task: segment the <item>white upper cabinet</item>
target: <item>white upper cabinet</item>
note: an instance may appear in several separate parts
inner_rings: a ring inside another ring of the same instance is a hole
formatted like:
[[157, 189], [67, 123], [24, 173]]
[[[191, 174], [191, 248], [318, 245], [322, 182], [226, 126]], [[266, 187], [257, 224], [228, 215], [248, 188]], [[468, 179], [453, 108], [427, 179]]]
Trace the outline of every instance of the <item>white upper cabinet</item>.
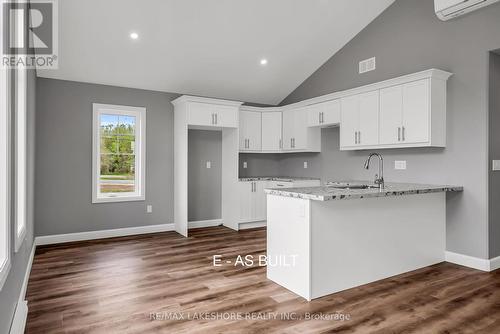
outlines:
[[358, 145], [364, 145], [362, 146], [373, 145], [377, 145], [379, 142], [379, 91], [370, 92], [358, 95], [359, 101], [359, 116], [360, 120], [359, 122]]
[[[446, 147], [446, 84], [451, 73], [433, 69], [351, 90], [352, 94], [341, 99], [341, 150], [372, 149], [414, 147]], [[367, 87], [372, 88], [379, 87], [374, 93], [366, 93], [362, 91]], [[379, 96], [379, 106], [375, 108], [376, 92]], [[358, 107], [359, 113], [355, 112]]]
[[282, 147], [282, 112], [262, 112], [262, 125], [261, 129], [262, 135], [262, 151], [273, 152], [279, 151]]
[[239, 128], [240, 144], [240, 151], [261, 151], [261, 112], [241, 111], [240, 116], [239, 122], [240, 124]]
[[324, 126], [328, 126], [335, 125], [340, 123], [341, 103], [339, 99], [333, 100], [308, 106], [308, 112], [307, 110], [308, 118], [308, 127]]
[[349, 147], [358, 148], [365, 146], [370, 146], [377, 145], [379, 140], [379, 90], [347, 97], [341, 99], [341, 114], [340, 143], [341, 147], [345, 148]]
[[380, 113], [380, 144], [390, 145], [391, 144], [410, 144], [425, 143], [429, 141], [430, 119], [430, 107], [429, 80], [425, 79], [384, 89], [381, 90]]
[[213, 109], [215, 118], [215, 125], [220, 127], [237, 128], [239, 125], [238, 118], [238, 114], [239, 108], [234, 108], [233, 106], [219, 105], [214, 105]]
[[307, 150], [309, 147], [308, 136], [309, 130], [307, 124], [307, 108], [299, 108], [288, 110], [283, 112], [283, 149], [288, 150]]
[[402, 128], [403, 94], [403, 87], [400, 85], [392, 87], [386, 88], [380, 91], [380, 144], [384, 145], [391, 144], [396, 144], [400, 142], [402, 137]]
[[403, 85], [402, 93], [403, 91], [402, 134], [402, 143], [424, 143], [429, 142], [430, 122], [430, 83], [428, 79], [424, 79]]
[[[253, 120], [243, 115], [240, 127], [242, 138], [240, 144], [240, 151], [267, 152], [321, 152], [321, 128], [336, 125], [340, 125], [340, 150], [357, 150], [414, 147], [446, 147], [446, 92], [447, 80], [453, 74], [437, 69], [432, 69], [387, 80], [299, 102], [288, 106], [267, 108], [243, 107], [245, 111], [258, 112], [262, 114], [260, 133], [261, 139], [260, 150], [257, 139], [251, 139], [257, 146], [248, 145], [249, 131], [259, 136], [259, 131], [255, 125], [257, 117]], [[211, 119], [205, 115], [197, 122], [210, 125]], [[193, 104], [193, 113], [202, 107]], [[218, 114], [217, 121], [224, 118]]]
[[238, 128], [238, 107], [227, 105], [222, 105], [198, 102], [187, 102], [188, 114], [188, 124], [190, 125], [208, 127], [221, 127]]
[[[386, 147], [408, 147], [429, 146], [444, 147], [446, 140], [446, 89], [443, 80], [423, 79], [380, 90], [380, 144]], [[430, 93], [433, 89], [434, 94]]]
[[215, 121], [214, 116], [213, 109], [212, 105], [205, 103], [192, 102], [188, 104], [188, 124], [194, 125], [205, 126], [213, 126]]

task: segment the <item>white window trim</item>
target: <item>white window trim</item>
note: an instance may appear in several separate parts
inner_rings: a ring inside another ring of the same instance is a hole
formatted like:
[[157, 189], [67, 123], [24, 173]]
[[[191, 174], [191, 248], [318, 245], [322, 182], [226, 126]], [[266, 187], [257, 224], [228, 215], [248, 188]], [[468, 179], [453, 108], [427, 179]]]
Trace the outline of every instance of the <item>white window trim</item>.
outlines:
[[[93, 131], [92, 184], [92, 203], [105, 203], [116, 202], [141, 201], [145, 201], [146, 147], [146, 108], [116, 105], [103, 104], [93, 103]], [[99, 193], [100, 159], [100, 114], [132, 115], [136, 117], [136, 134], [139, 138], [140, 143], [136, 147], [135, 156], [138, 163], [138, 167], [135, 172], [135, 181], [137, 186], [138, 192], [133, 194], [127, 193], [124, 194], [116, 193], [110, 196], [104, 196]]]
[[[1, 183], [5, 185], [6, 191], [5, 201], [0, 204], [5, 206], [0, 212], [4, 210], [4, 217], [1, 217], [0, 219], [5, 219], [6, 226], [4, 231], [6, 234], [0, 241], [0, 245], [6, 248], [5, 258], [0, 260], [0, 291], [1, 291], [10, 271], [11, 265], [11, 193], [11, 179], [10, 175], [11, 169], [11, 79], [10, 70], [0, 69], [0, 79], [6, 87], [0, 91], [0, 101], [4, 101], [4, 105], [0, 107], [5, 109], [5, 116], [2, 112], [0, 115], [3, 119], [0, 120], [0, 135], [5, 136], [5, 146], [0, 151], [4, 151], [6, 158], [3, 166], [0, 166], [0, 173]], [[0, 2], [0, 24], [3, 24], [1, 18], [3, 18], [3, 9], [2, 2]], [[0, 45], [3, 44], [3, 37], [0, 33]], [[0, 162], [4, 159], [0, 158]]]
[[[16, 188], [16, 208], [15, 249], [16, 253], [19, 250], [26, 237], [27, 217], [27, 68], [16, 68], [16, 99], [15, 103], [16, 107]], [[23, 100], [24, 99], [22, 108], [19, 107], [20, 89], [24, 91], [22, 93]], [[19, 85], [19, 77], [21, 74], [24, 78], [24, 85], [20, 88]], [[19, 121], [22, 115], [22, 122]]]

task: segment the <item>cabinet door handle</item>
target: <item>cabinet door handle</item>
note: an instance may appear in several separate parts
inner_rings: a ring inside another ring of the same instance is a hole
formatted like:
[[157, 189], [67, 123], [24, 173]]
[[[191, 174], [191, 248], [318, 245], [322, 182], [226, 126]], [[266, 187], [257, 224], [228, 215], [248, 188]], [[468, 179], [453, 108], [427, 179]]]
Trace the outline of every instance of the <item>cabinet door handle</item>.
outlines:
[[320, 125], [321, 123], [321, 112], [318, 113], [318, 119]]
[[355, 144], [357, 144], [357, 131], [355, 131]]
[[358, 144], [361, 144], [361, 131], [358, 131]]
[[219, 114], [215, 113], [215, 123], [217, 126], [218, 122], [218, 115]]
[[250, 146], [250, 139], [247, 139], [247, 144], [248, 142], [247, 147], [249, 150]]
[[212, 112], [211, 117], [211, 124], [214, 125], [214, 115]]
[[324, 112], [321, 112], [321, 123], [324, 123]]
[[282, 139], [280, 137], [279, 142], [279, 149], [282, 149], [283, 147], [282, 143]]
[[256, 192], [256, 182], [253, 182], [252, 187], [252, 191], [255, 192]]
[[398, 127], [398, 141], [401, 141], [401, 127]]
[[402, 141], [405, 141], [405, 128], [403, 125], [402, 130]]

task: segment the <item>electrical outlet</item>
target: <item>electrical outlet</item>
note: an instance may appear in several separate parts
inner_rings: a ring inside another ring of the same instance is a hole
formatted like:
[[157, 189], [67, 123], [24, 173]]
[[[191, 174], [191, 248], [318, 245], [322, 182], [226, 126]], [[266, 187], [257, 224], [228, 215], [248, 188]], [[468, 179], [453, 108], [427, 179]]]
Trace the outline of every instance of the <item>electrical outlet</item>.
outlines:
[[304, 161], [303, 165], [305, 170], [306, 169], [308, 168], [308, 162], [306, 161]]
[[153, 208], [152, 205], [147, 205], [146, 211], [148, 212], [146, 213], [152, 213], [153, 212]]
[[394, 164], [394, 168], [397, 170], [406, 170], [406, 161], [395, 161]]
[[211, 168], [211, 161], [207, 161], [206, 164], [206, 168], [209, 169]]
[[500, 171], [500, 160], [493, 160], [492, 163], [492, 170], [495, 171]]
[[244, 162], [243, 163], [243, 168], [246, 169], [247, 169], [248, 165], [246, 161]]

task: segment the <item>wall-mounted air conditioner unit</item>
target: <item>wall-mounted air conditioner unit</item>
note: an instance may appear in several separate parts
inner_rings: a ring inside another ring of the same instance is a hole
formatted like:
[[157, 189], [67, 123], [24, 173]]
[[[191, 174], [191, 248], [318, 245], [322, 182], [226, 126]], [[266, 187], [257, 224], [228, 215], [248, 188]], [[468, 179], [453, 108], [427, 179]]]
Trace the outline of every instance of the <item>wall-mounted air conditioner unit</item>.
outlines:
[[499, 1], [499, 0], [435, 0], [435, 8], [436, 14], [441, 20], [445, 21], [465, 14], [483, 7], [490, 5]]

